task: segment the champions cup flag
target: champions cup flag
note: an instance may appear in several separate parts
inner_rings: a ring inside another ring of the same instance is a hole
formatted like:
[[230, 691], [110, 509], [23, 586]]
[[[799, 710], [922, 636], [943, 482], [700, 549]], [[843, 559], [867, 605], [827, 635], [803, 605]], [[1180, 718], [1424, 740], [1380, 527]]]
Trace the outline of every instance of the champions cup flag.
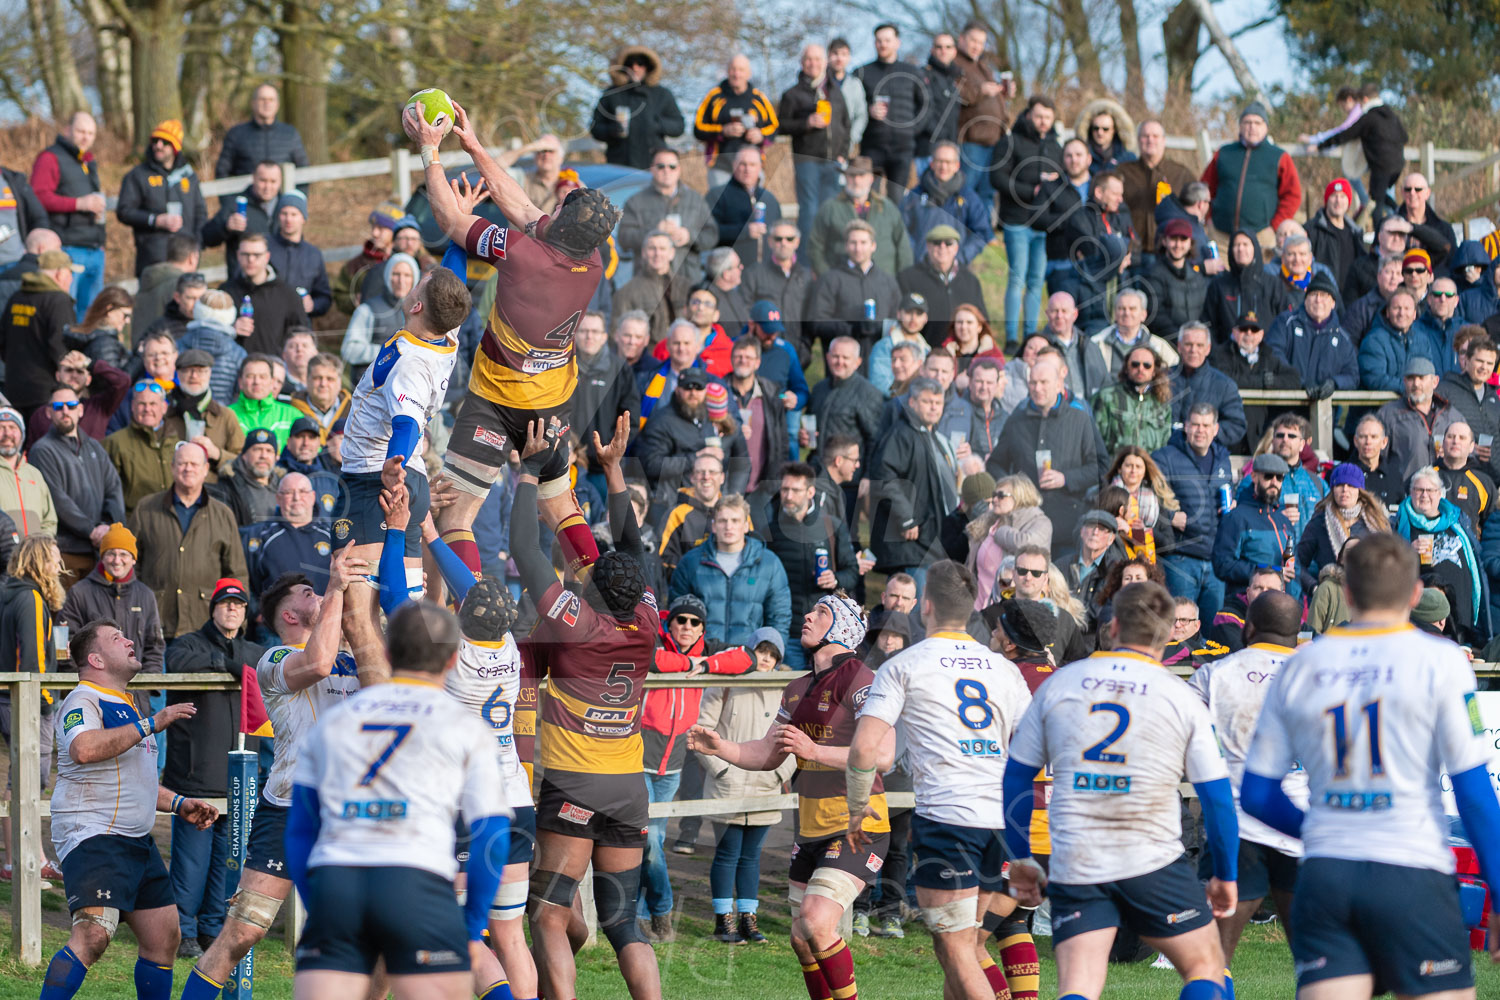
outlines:
[[241, 717], [240, 732], [247, 735], [266, 737], [274, 737], [274, 731], [264, 704], [255, 669], [252, 665], [247, 665], [242, 674], [241, 701]]

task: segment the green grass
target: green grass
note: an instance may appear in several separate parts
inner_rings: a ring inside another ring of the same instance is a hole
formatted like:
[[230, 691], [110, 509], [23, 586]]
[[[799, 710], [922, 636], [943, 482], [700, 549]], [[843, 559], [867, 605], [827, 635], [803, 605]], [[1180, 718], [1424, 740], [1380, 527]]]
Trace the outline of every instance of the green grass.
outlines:
[[[800, 1000], [805, 994], [798, 966], [786, 940], [787, 920], [769, 912], [762, 925], [772, 943], [757, 947], [723, 945], [710, 939], [708, 921], [685, 916], [677, 942], [657, 946], [664, 997], [700, 1000]], [[906, 940], [856, 939], [853, 946], [861, 998], [868, 1000], [900, 1000], [941, 995], [941, 976], [926, 932], [909, 926]], [[1250, 928], [1234, 962], [1238, 996], [1252, 999], [1289, 997], [1292, 993], [1291, 960], [1277, 924]], [[132, 972], [135, 955], [134, 937], [123, 926], [110, 951], [92, 970], [78, 996], [83, 999], [133, 997]], [[1174, 973], [1140, 964], [1112, 967], [1107, 994], [1112, 1000], [1174, 1000], [1181, 985]], [[580, 955], [578, 994], [591, 1000], [611, 1000], [628, 997], [609, 948], [601, 944]], [[257, 949], [256, 996], [267, 1000], [292, 997], [290, 956], [278, 940]], [[38, 995], [44, 970], [26, 968], [11, 959], [8, 933], [0, 944], [0, 1000], [31, 1000]], [[1500, 970], [1481, 958], [1477, 963], [1480, 997], [1500, 995]], [[1056, 976], [1048, 939], [1041, 939], [1043, 997], [1055, 997]], [[67, 940], [61, 928], [46, 927], [43, 958], [48, 957]], [[178, 961], [175, 979], [179, 990], [192, 965]]]

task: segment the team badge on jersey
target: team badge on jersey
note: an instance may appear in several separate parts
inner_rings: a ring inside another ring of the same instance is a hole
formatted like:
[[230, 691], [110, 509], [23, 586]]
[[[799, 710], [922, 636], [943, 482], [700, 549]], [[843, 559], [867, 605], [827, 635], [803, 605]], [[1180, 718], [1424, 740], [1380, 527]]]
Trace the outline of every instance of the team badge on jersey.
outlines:
[[315, 544], [315, 549], [320, 556], [328, 557], [331, 552], [331, 546], [328, 542], [320, 541]]
[[253, 536], [246, 541], [246, 547], [248, 551], [253, 552], [258, 550], [261, 546], [261, 538]]
[[1472, 731], [1476, 736], [1482, 736], [1486, 732], [1475, 692], [1467, 692], [1464, 696], [1468, 715]]
[[335, 521], [333, 525], [333, 532], [336, 539], [341, 542], [345, 541], [349, 538], [352, 531], [352, 520], [345, 518], [340, 518]]
[[69, 731], [84, 723], [84, 716], [81, 710], [75, 709], [68, 712], [64, 719], [64, 728], [65, 732]]
[[320, 497], [320, 502], [325, 512], [331, 512], [334, 505], [335, 499], [332, 494], [325, 493]]
[[270, 659], [270, 663], [279, 663], [291, 653], [291, 649], [283, 647], [272, 652]]

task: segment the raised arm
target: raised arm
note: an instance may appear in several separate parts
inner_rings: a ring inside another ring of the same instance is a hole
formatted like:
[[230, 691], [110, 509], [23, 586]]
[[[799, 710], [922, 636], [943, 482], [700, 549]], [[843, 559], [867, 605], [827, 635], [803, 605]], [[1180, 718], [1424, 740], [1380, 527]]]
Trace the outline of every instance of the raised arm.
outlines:
[[519, 228], [527, 228], [544, 214], [529, 198], [522, 187], [486, 150], [471, 127], [466, 110], [454, 101], [455, 119], [453, 131], [464, 151], [470, 154], [489, 188], [492, 198], [510, 223]]
[[614, 544], [618, 550], [634, 556], [644, 562], [646, 556], [621, 466], [621, 460], [627, 447], [631, 418], [628, 412], [617, 416], [614, 433], [608, 446], [602, 443], [597, 431], [593, 432], [593, 446], [606, 480], [608, 513]]
[[[349, 550], [344, 548], [334, 555], [330, 567], [330, 577], [317, 619], [303, 649], [293, 652], [282, 663], [282, 674], [285, 685], [292, 692], [301, 691], [331, 675], [339, 650], [344, 591], [348, 584], [350, 576], [360, 571], [348, 557]], [[360, 561], [358, 567], [367, 565]]]

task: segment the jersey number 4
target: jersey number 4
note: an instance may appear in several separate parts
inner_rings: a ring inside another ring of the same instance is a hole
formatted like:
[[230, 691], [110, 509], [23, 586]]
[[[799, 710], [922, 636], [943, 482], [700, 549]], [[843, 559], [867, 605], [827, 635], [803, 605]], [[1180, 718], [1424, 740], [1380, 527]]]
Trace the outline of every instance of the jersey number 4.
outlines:
[[[1349, 729], [1347, 704], [1340, 704], [1324, 711], [1331, 721], [1335, 761], [1335, 778], [1345, 778], [1349, 776], [1348, 761], [1351, 737]], [[1380, 729], [1380, 701], [1376, 700], [1366, 703], [1360, 710], [1366, 717], [1369, 730], [1369, 744], [1370, 772], [1373, 777], [1383, 775]]]
[[556, 344], [560, 350], [565, 348], [573, 339], [577, 327], [583, 314], [579, 311], [574, 313], [552, 330], [543, 335], [543, 339], [550, 344]]
[[1117, 718], [1115, 728], [1103, 739], [1083, 751], [1082, 755], [1085, 760], [1101, 763], [1116, 764], [1125, 764], [1128, 757], [1122, 753], [1111, 752], [1107, 749], [1124, 735], [1130, 724], [1130, 713], [1126, 707], [1117, 703], [1104, 702], [1091, 705], [1090, 713], [1107, 712], [1115, 714]]
[[391, 741], [372, 762], [359, 783], [360, 788], [372, 785], [380, 770], [388, 763], [402, 743], [406, 740], [413, 728], [412, 724], [366, 723], [361, 726], [361, 732], [388, 732], [393, 734]]

